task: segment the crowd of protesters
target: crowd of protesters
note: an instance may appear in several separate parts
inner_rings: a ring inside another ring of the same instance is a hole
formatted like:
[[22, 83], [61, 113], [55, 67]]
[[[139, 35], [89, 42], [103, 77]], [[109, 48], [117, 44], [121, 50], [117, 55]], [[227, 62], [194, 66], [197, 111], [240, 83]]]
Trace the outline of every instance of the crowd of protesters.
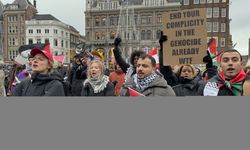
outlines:
[[209, 53], [202, 59], [206, 66], [206, 70], [202, 72], [193, 65], [189, 64], [180, 65], [175, 70], [172, 65], [163, 66], [163, 43], [167, 40], [167, 36], [162, 35], [159, 41], [160, 48], [158, 53], [159, 59], [159, 67], [156, 67], [156, 60], [151, 56], [142, 51], [136, 51], [132, 52], [129, 63], [125, 61], [122, 56], [122, 51], [120, 47], [123, 41], [119, 37], [115, 39], [113, 52], [115, 60], [114, 70], [110, 70], [104, 66], [104, 56], [97, 52], [88, 52], [86, 51], [75, 56], [70, 68], [65, 67], [62, 62], [58, 62], [57, 68], [53, 67], [54, 61], [53, 57], [51, 53], [49, 44], [46, 44], [42, 47], [33, 48], [30, 53], [27, 65], [14, 64], [12, 67], [7, 69], [2, 64], [0, 70], [0, 96], [250, 96], [250, 74], [249, 67], [242, 67], [242, 56], [236, 49], [230, 48], [222, 52], [218, 57], [220, 57], [219, 67], [214, 65], [212, 58]]

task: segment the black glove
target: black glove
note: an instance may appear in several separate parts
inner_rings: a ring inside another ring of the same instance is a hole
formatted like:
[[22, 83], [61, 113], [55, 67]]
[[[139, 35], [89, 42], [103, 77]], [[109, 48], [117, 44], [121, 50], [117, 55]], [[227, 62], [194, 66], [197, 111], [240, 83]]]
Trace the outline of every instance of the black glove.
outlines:
[[115, 39], [114, 43], [115, 47], [119, 46], [122, 40], [120, 40], [122, 39], [118, 37], [116, 38]]
[[167, 41], [167, 36], [162, 34], [164, 33], [162, 32], [161, 31], [161, 35], [159, 41], [159, 42], [162, 46], [163, 42]]
[[208, 67], [212, 67], [213, 65], [213, 61], [210, 55], [209, 51], [207, 51], [207, 55], [203, 57], [203, 62], [206, 63], [207, 68]]

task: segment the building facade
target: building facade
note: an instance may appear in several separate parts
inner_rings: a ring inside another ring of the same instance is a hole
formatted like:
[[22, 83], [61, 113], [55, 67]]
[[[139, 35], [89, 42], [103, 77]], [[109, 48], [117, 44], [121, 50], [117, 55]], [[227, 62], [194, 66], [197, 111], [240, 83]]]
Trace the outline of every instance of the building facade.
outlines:
[[[124, 48], [126, 52], [130, 53], [132, 51], [137, 49], [145, 50], [149, 50], [155, 48], [159, 46], [158, 41], [160, 33], [162, 29], [162, 13], [171, 10], [182, 9], [203, 8], [207, 8], [207, 38], [208, 42], [211, 37], [213, 37], [217, 40], [217, 48], [219, 52], [227, 48], [232, 46], [232, 38], [230, 32], [229, 5], [229, 0], [131, 0], [127, 3], [129, 1], [115, 0], [87, 0], [86, 3], [85, 22], [85, 26], [86, 40], [92, 45], [92, 49], [100, 47], [104, 48], [107, 52], [112, 46], [114, 39], [118, 34], [117, 32], [123, 31], [123, 33], [119, 33], [123, 40], [123, 44], [127, 45], [128, 49]], [[134, 30], [132, 26], [127, 27], [126, 20], [125, 24], [121, 24], [121, 19], [125, 13], [121, 10], [127, 7], [129, 13], [133, 12], [133, 14], [128, 16], [127, 22], [129, 22], [130, 18], [134, 18], [135, 27], [136, 27], [135, 33], [138, 35], [138, 39], [126, 40], [129, 35], [133, 34], [130, 32]], [[129, 30], [124, 30], [121, 28], [128, 28]], [[125, 5], [127, 4], [130, 6]]]
[[220, 52], [229, 47], [232, 47], [232, 37], [230, 33], [230, 27], [229, 8], [229, 4], [230, 4], [229, 0], [182, 0], [182, 9], [202, 8], [206, 8], [207, 12], [207, 34], [208, 42], [211, 37], [213, 37], [216, 39], [217, 43], [217, 48], [218, 52]]
[[[10, 62], [18, 55], [18, 51], [17, 51], [20, 46], [25, 44], [26, 39], [25, 36], [26, 32], [25, 28], [25, 21], [31, 19], [37, 12], [36, 6], [32, 4], [27, 0], [16, 0], [11, 4], [9, 4], [5, 5], [2, 17], [3, 25], [3, 50], [4, 58], [3, 58], [5, 62]], [[34, 0], [34, 4], [36, 4], [35, 2]]]
[[128, 1], [120, 0], [86, 0], [85, 22], [85, 26], [86, 42], [92, 46], [92, 50], [98, 48], [102, 48], [106, 53], [106, 58], [108, 57], [108, 53], [110, 49], [114, 47], [113, 45], [115, 37], [119, 35], [122, 40], [123, 53], [125, 57], [128, 57], [131, 52], [135, 50], [148, 50], [159, 47], [158, 41], [160, 36], [160, 32], [163, 28], [162, 21], [162, 14], [167, 11], [180, 9], [180, 3], [176, 2], [172, 2], [170, 3], [165, 0], [132, 0]]
[[51, 51], [54, 56], [60, 55], [64, 55], [65, 57], [65, 63], [69, 63], [70, 50], [71, 46], [70, 47], [71, 41], [70, 42], [71, 34], [78, 35], [79, 38], [79, 34], [80, 35], [78, 31], [74, 30], [72, 30], [73, 28], [67, 24], [63, 23], [59, 20], [51, 15], [43, 14], [44, 15], [38, 14], [40, 15], [35, 15], [31, 20], [27, 20], [26, 23], [26, 44], [43, 43], [50, 43], [50, 45]]

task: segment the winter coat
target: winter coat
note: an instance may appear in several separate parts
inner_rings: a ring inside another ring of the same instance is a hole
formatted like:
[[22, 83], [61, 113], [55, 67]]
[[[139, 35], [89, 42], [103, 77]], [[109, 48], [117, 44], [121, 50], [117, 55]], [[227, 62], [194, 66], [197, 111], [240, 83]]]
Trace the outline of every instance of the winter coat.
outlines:
[[162, 45], [159, 51], [159, 69], [164, 78], [171, 87], [172, 87], [178, 84], [179, 82], [178, 83], [178, 78], [174, 72], [172, 70], [171, 66], [164, 66], [163, 63], [163, 50]]
[[195, 78], [191, 80], [185, 79], [182, 78], [183, 81], [181, 82], [177, 85], [173, 87], [173, 89], [175, 92], [176, 96], [198, 96], [199, 94], [197, 92], [199, 88], [200, 84], [199, 81], [200, 81], [198, 77], [195, 77]]
[[61, 67], [57, 67], [57, 69], [56, 69], [60, 75], [64, 78], [67, 77], [67, 68], [63, 66]]
[[142, 91], [141, 91], [136, 87], [136, 83], [134, 81], [134, 77], [136, 76], [132, 76], [132, 80], [130, 80], [124, 84], [121, 91], [120, 96], [129, 96], [129, 94], [128, 87], [129, 87], [137, 91], [146, 96], [175, 96], [175, 92], [173, 91], [172, 87], [170, 87], [167, 83], [167, 82], [162, 76], [158, 75], [155, 80], [150, 83], [149, 86]]
[[[207, 81], [201, 81], [200, 84], [199, 88], [197, 92], [199, 95], [204, 95], [204, 91], [203, 93], [205, 87], [208, 82], [215, 82], [217, 83], [221, 80], [218, 74], [216, 75], [212, 78]], [[235, 96], [232, 92], [231, 90], [230, 90], [224, 86], [220, 88], [218, 94], [218, 96]]]
[[91, 83], [87, 83], [85, 84], [87, 85], [83, 86], [81, 94], [83, 96], [115, 96], [114, 93], [114, 86], [112, 82], [107, 82], [109, 83], [107, 85], [105, 89], [98, 93], [94, 93], [94, 91], [91, 85], [89, 84]]
[[62, 82], [63, 80], [61, 76], [56, 72], [54, 72], [50, 74], [44, 74], [36, 73], [32, 74], [31, 79], [26, 79], [19, 84], [17, 86], [13, 94], [13, 96], [65, 96], [64, 92], [64, 88]]
[[[74, 63], [72, 68], [69, 74], [68, 79], [69, 82], [71, 86], [71, 90], [72, 96], [81, 96], [82, 84], [82, 83], [87, 77], [86, 72], [85, 75], [80, 78], [79, 76], [81, 76], [82, 70], [82, 68], [78, 65]], [[86, 68], [85, 69], [86, 71]]]

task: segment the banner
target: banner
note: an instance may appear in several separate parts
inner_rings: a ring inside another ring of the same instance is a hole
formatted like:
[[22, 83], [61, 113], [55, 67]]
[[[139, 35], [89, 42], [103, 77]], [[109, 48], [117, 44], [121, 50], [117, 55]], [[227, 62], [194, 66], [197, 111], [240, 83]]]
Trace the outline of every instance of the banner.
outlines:
[[202, 58], [206, 55], [207, 47], [207, 39], [206, 16], [206, 8], [201, 8], [199, 9], [188, 9], [180, 11], [173, 11], [167, 12], [163, 14], [163, 26], [164, 24], [163, 35], [167, 35], [168, 39], [163, 46], [163, 61], [164, 65], [168, 65], [191, 64], [203, 64]]

